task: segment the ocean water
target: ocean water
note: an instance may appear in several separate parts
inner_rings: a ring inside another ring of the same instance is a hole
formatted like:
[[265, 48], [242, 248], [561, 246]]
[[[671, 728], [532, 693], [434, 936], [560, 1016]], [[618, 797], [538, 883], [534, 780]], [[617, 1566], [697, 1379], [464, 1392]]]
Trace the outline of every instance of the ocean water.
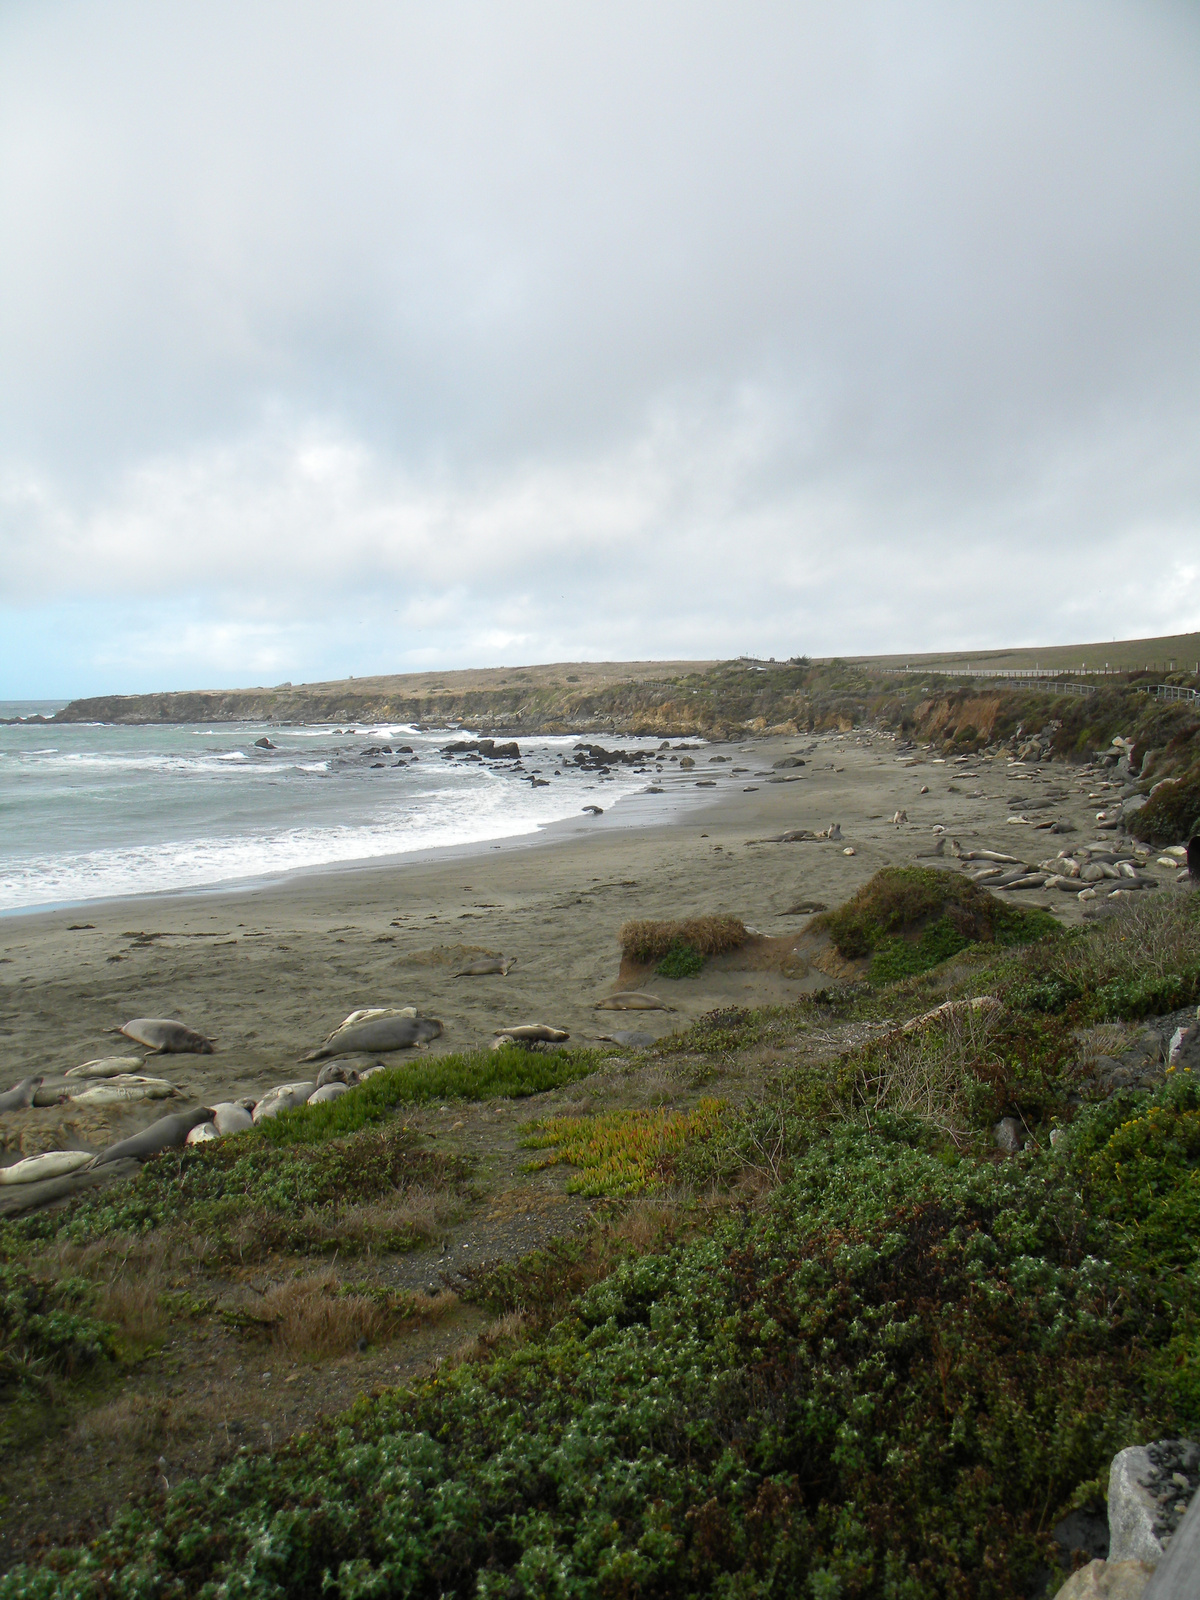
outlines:
[[[395, 724], [339, 732], [328, 726], [267, 727], [241, 723], [235, 725], [124, 727], [104, 725], [0, 726], [0, 913], [122, 896], [226, 885], [304, 869], [518, 836], [580, 813], [588, 802], [609, 807], [655, 782], [666, 784], [671, 793], [645, 801], [645, 821], [712, 792], [695, 793], [694, 781], [669, 765], [662, 775], [615, 766], [610, 779], [569, 770], [563, 763], [579, 740], [574, 736], [520, 738], [524, 774], [488, 763], [443, 760], [440, 749], [453, 738], [475, 737], [466, 728], [418, 732]], [[59, 703], [0, 702], [0, 717], [52, 712]], [[659, 741], [615, 737], [596, 741], [652, 754]], [[265, 735], [277, 748], [261, 751], [253, 741]], [[534, 772], [550, 780], [548, 788], [530, 785]], [[363, 754], [386, 744], [392, 753]]]

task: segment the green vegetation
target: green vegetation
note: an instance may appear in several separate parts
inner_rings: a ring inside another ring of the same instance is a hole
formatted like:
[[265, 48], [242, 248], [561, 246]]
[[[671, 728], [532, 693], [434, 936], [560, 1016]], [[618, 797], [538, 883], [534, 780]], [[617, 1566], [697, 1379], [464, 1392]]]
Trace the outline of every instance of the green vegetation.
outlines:
[[23, 1264], [0, 1264], [0, 1396], [10, 1397], [14, 1391], [42, 1390], [53, 1376], [71, 1377], [113, 1354], [112, 1329], [93, 1315], [94, 1289], [84, 1279], [68, 1278], [49, 1283], [33, 1275]]
[[344, 1136], [358, 1129], [387, 1121], [403, 1105], [458, 1099], [469, 1100], [524, 1097], [560, 1087], [595, 1071], [604, 1053], [588, 1049], [548, 1052], [533, 1051], [507, 1042], [495, 1050], [421, 1056], [374, 1074], [351, 1094], [314, 1106], [300, 1107], [257, 1125], [256, 1136], [278, 1145], [308, 1144]]
[[841, 907], [814, 920], [816, 925], [826, 928], [840, 954], [849, 960], [872, 956], [871, 982], [884, 983], [920, 973], [975, 943], [992, 943], [1003, 946], [1027, 943], [1058, 932], [1058, 926], [1047, 913], [1004, 904], [969, 880], [943, 870], [917, 867], [883, 868]]
[[1167, 778], [1141, 809], [1130, 819], [1130, 831], [1136, 837], [1162, 846], [1186, 842], [1200, 823], [1200, 761], [1178, 778]]
[[692, 946], [680, 940], [675, 940], [655, 968], [657, 975], [670, 979], [682, 979], [698, 975], [703, 969], [706, 957]]
[[723, 1106], [719, 1100], [703, 1099], [691, 1113], [665, 1111], [624, 1111], [588, 1117], [559, 1117], [536, 1123], [522, 1141], [529, 1148], [552, 1149], [552, 1154], [535, 1165], [573, 1164], [583, 1170], [568, 1183], [568, 1191], [594, 1196], [614, 1196], [662, 1190], [671, 1176], [674, 1159], [686, 1144], [711, 1139], [717, 1131]]
[[[942, 959], [954, 936], [964, 939], [954, 997], [999, 996], [1000, 1004], [956, 1005], [910, 1028], [845, 1033], [819, 1054], [822, 1029], [923, 1012], [946, 975], [885, 973], [886, 997], [858, 985], [777, 1009], [712, 1011], [660, 1051], [682, 1083], [728, 1072], [729, 1099], [541, 1119], [527, 1133], [545, 1161], [578, 1167], [570, 1187], [601, 1199], [592, 1228], [475, 1277], [464, 1295], [498, 1319], [470, 1354], [409, 1389], [380, 1390], [268, 1453], [241, 1452], [212, 1474], [124, 1504], [105, 1531], [0, 1578], [0, 1600], [271, 1597], [620, 1600], [681, 1594], [725, 1600], [1003, 1600], [1055, 1591], [1052, 1528], [1071, 1509], [1099, 1504], [1111, 1454], [1128, 1444], [1200, 1428], [1200, 1087], [1189, 1073], [1076, 1110], [1085, 1056], [1078, 1025], [1200, 994], [1200, 897], [1152, 896], [1077, 932], [1017, 947], [1039, 925], [948, 874], [880, 876], [832, 921], [881, 965], [898, 945]], [[5, 1315], [47, 1372], [79, 1370], [109, 1350], [86, 1284], [41, 1282], [38, 1255], [178, 1229], [248, 1243], [250, 1222], [289, 1250], [356, 1249], [352, 1213], [427, 1186], [465, 1195], [466, 1167], [423, 1149], [399, 1115], [366, 1117], [346, 1132], [323, 1120], [351, 1096], [236, 1140], [158, 1158], [117, 1198], [83, 1197], [54, 1219], [35, 1218], [0, 1229]], [[443, 1317], [448, 1300], [333, 1278], [325, 1266], [222, 1313], [243, 1338], [270, 1340], [300, 1361]], [[541, 1070], [569, 1077], [597, 1056], [494, 1052], [492, 1056], [424, 1059], [467, 1093], [527, 1092]], [[1000, 1161], [990, 1139], [996, 1116], [1022, 1119], [1030, 1148]], [[371, 1079], [403, 1106], [411, 1065]]]

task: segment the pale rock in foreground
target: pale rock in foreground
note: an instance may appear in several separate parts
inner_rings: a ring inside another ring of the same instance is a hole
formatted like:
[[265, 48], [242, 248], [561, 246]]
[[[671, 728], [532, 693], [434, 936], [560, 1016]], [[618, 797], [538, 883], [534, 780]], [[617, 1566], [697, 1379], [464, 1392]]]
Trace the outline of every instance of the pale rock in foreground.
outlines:
[[1071, 1576], [1055, 1596], [1055, 1600], [1141, 1600], [1154, 1568], [1140, 1561], [1109, 1562], [1102, 1560], [1094, 1560]]

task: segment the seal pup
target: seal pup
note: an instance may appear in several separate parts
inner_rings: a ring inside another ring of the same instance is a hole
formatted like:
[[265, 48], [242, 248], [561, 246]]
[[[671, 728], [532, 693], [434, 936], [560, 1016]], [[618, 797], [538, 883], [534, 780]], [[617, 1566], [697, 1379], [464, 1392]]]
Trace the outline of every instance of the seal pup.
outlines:
[[325, 1103], [335, 1100], [349, 1092], [350, 1086], [344, 1083], [332, 1082], [320, 1086], [309, 1096], [306, 1103], [310, 1105]]
[[273, 1087], [258, 1103], [252, 1115], [252, 1120], [256, 1125], [263, 1120], [273, 1117], [286, 1110], [294, 1109], [306, 1103], [309, 1097], [316, 1089], [316, 1081], [302, 1081]]
[[595, 1002], [594, 1009], [609, 1009], [621, 1011], [630, 1010], [657, 1010], [672, 1011], [676, 1009], [649, 993], [638, 991], [623, 991]]
[[656, 1037], [643, 1030], [617, 1030], [611, 1033], [595, 1036], [599, 1041], [616, 1043], [627, 1048], [646, 1048], [656, 1043]]
[[568, 1031], [539, 1023], [535, 1023], [495, 1029], [495, 1033], [498, 1045], [507, 1040], [520, 1043], [549, 1042], [558, 1043], [567, 1041], [570, 1036]]
[[517, 957], [493, 956], [481, 956], [470, 961], [461, 969], [453, 974], [452, 977], [495, 975], [507, 976], [512, 967], [516, 964]]
[[190, 1110], [171, 1114], [159, 1119], [141, 1131], [115, 1143], [96, 1156], [89, 1165], [89, 1170], [108, 1163], [125, 1158], [144, 1160], [167, 1149], [181, 1147], [191, 1129], [201, 1123], [212, 1120], [213, 1113], [209, 1107], [197, 1107]]
[[112, 1057], [91, 1060], [71, 1068], [64, 1073], [64, 1078], [108, 1078], [140, 1068], [143, 1062], [141, 1057]]
[[361, 1079], [357, 1070], [343, 1063], [334, 1061], [326, 1064], [317, 1075], [316, 1088], [321, 1089], [327, 1085], [336, 1083], [349, 1087], [357, 1086]]
[[303, 1056], [300, 1061], [307, 1063], [345, 1054], [387, 1052], [426, 1043], [442, 1035], [443, 1025], [439, 1019], [422, 1017], [410, 1009], [403, 1013], [380, 1015], [337, 1028], [319, 1047]]
[[223, 1136], [247, 1130], [252, 1126], [253, 1120], [251, 1115], [256, 1103], [248, 1099], [230, 1102], [220, 1102], [213, 1107], [213, 1121], [219, 1134]]
[[17, 1184], [58, 1177], [75, 1171], [91, 1162], [93, 1156], [87, 1151], [53, 1151], [27, 1157], [8, 1167], [0, 1169], [0, 1184]]
[[45, 1077], [39, 1075], [27, 1077], [0, 1095], [0, 1112], [4, 1112], [25, 1109], [32, 1105], [37, 1091], [43, 1084]]
[[213, 1041], [177, 1020], [156, 1018], [136, 1018], [115, 1031], [147, 1047], [155, 1054], [178, 1053], [213, 1054]]

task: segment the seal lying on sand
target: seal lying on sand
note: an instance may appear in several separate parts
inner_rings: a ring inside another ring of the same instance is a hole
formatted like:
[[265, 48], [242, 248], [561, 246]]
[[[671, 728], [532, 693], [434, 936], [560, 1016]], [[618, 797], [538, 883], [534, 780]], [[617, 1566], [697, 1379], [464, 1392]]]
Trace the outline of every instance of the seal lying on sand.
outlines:
[[453, 977], [495, 975], [506, 976], [518, 958], [497, 955], [479, 957], [470, 961], [461, 969], [452, 975]]
[[524, 1044], [541, 1042], [552, 1043], [561, 1043], [567, 1041], [570, 1036], [568, 1031], [539, 1023], [516, 1025], [495, 1030], [496, 1039], [493, 1048], [502, 1047], [505, 1042]]
[[67, 1078], [108, 1078], [137, 1070], [143, 1063], [141, 1057], [117, 1057], [91, 1060], [67, 1070], [63, 1076]]
[[628, 1048], [646, 1048], [653, 1045], [656, 1041], [655, 1036], [643, 1030], [617, 1030], [609, 1034], [596, 1036], [601, 1042], [613, 1042]]
[[105, 1105], [173, 1097], [179, 1093], [175, 1085], [164, 1079], [132, 1075], [123, 1075], [97, 1083], [70, 1096], [71, 1102], [76, 1105]]
[[315, 1085], [319, 1089], [331, 1084], [341, 1084], [347, 1087], [354, 1087], [361, 1081], [360, 1074], [356, 1069], [345, 1064], [334, 1061], [324, 1066], [318, 1074]]
[[310, 1096], [316, 1089], [316, 1083], [312, 1081], [302, 1081], [274, 1087], [258, 1102], [252, 1115], [253, 1122], [257, 1124], [263, 1120], [277, 1115], [282, 1111], [293, 1109], [305, 1104]]
[[187, 1111], [175, 1113], [159, 1119], [141, 1131], [114, 1144], [94, 1158], [90, 1164], [92, 1168], [123, 1158], [146, 1159], [164, 1150], [183, 1146], [192, 1127], [212, 1120], [213, 1114], [210, 1108], [198, 1107]]
[[301, 1058], [305, 1063], [346, 1054], [384, 1052], [406, 1048], [425, 1043], [440, 1036], [444, 1026], [439, 1019], [421, 1017], [410, 1007], [401, 1012], [374, 1014], [363, 1020], [344, 1023], [327, 1038], [322, 1045]]
[[8, 1090], [0, 1094], [0, 1112], [4, 1112], [25, 1109], [33, 1104], [35, 1094], [45, 1081], [42, 1075], [26, 1077]]
[[308, 1098], [307, 1103], [311, 1105], [326, 1103], [339, 1098], [350, 1090], [345, 1083], [331, 1082], [317, 1088]]
[[198, 1124], [189, 1131], [185, 1141], [187, 1145], [199, 1144], [220, 1138], [220, 1134], [214, 1122], [205, 1122]]
[[632, 1010], [655, 1010], [674, 1011], [675, 1009], [651, 994], [637, 991], [623, 991], [595, 1003], [595, 1009], [609, 1009], [621, 1011]]
[[0, 1184], [18, 1184], [58, 1177], [75, 1171], [91, 1162], [92, 1154], [86, 1151], [52, 1151], [28, 1157], [0, 1170]]
[[213, 1054], [213, 1041], [176, 1020], [156, 1018], [138, 1018], [127, 1023], [115, 1031], [151, 1049], [153, 1053], [192, 1053]]
[[232, 1102], [220, 1102], [213, 1107], [213, 1120], [218, 1132], [221, 1136], [244, 1131], [252, 1126], [252, 1112], [255, 1107], [255, 1101], [241, 1100]]

